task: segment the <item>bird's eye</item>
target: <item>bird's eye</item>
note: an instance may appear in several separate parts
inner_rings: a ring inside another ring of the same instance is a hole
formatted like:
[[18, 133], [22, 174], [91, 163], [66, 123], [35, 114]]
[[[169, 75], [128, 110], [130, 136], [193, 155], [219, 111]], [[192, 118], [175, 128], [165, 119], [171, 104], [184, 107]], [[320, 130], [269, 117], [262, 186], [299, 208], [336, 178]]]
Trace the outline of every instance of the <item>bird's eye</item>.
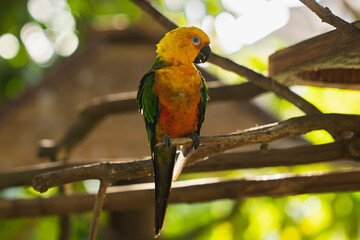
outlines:
[[193, 36], [191, 39], [192, 43], [196, 46], [200, 46], [201, 42], [200, 38], [197, 36]]

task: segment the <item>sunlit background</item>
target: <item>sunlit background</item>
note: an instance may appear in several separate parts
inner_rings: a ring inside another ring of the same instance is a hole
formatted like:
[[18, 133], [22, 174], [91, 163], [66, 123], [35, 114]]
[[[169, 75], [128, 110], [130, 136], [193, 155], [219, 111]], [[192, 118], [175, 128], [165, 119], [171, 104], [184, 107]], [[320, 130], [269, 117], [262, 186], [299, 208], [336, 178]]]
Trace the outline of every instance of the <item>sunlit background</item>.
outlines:
[[[90, 29], [94, 31], [121, 30], [140, 23], [145, 15], [129, 1], [95, 1], [73, 0], [68, 2], [64, 0], [24, 0], [22, 1], [9, 1], [8, 5], [3, 4], [0, 13], [0, 104], [4, 104], [22, 95], [28, 88], [38, 84], [42, 76], [61, 60], [74, 54], [87, 39], [86, 31]], [[163, 236], [172, 240], [196, 229], [202, 229], [188, 239], [227, 240], [233, 239], [266, 240], [286, 239], [296, 240], [304, 239], [335, 240], [360, 239], [360, 192], [335, 194], [303, 195], [275, 199], [266, 197], [247, 199], [239, 202], [228, 200], [197, 204], [177, 204], [169, 207]], [[229, 57], [263, 74], [267, 74], [267, 59], [269, 55], [279, 49], [332, 29], [303, 7], [298, 0], [157, 0], [150, 2], [173, 21], [180, 25], [193, 25], [198, 26], [208, 33], [212, 40], [212, 48], [215, 52]], [[360, 95], [355, 91], [309, 87], [293, 87], [292, 90], [305, 97], [325, 112], [360, 113]], [[26, 230], [29, 234], [26, 239], [56, 239], [59, 231], [55, 217], [48, 217], [29, 224], [28, 219], [0, 220], [0, 239], [16, 239], [18, 232]], [[302, 114], [295, 107], [273, 95], [265, 95], [253, 101], [281, 120]], [[323, 164], [286, 168], [273, 168], [221, 173], [220, 176], [249, 176], [282, 172], [299, 172], [328, 170], [333, 167]], [[319, 2], [329, 6], [334, 12], [348, 21], [355, 21], [360, 14], [360, 5], [358, 0], [330, 0]], [[90, 219], [89, 214], [74, 216], [73, 239], [86, 239]], [[245, 81], [241, 77], [208, 64], [207, 69], [229, 84]], [[30, 188], [13, 188], [0, 192], [3, 198], [19, 197], [26, 198], [37, 194]], [[332, 141], [325, 131], [305, 135], [308, 140], [318, 144]], [[77, 187], [82, 190], [94, 191], [94, 183], [90, 181]], [[345, 6], [350, 6], [353, 12], [346, 10]], [[106, 213], [102, 219], [106, 223]], [[50, 191], [48, 195], [55, 194]]]

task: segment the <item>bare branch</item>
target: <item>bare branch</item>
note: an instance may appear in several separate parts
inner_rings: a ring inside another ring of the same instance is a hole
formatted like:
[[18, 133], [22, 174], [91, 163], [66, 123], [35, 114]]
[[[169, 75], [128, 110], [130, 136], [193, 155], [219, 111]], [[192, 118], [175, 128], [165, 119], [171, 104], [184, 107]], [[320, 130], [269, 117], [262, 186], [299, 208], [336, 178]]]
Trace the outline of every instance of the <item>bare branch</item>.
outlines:
[[[280, 139], [280, 138], [298, 136], [315, 130], [354, 131], [360, 131], [360, 115], [330, 114], [314, 114], [316, 115], [311, 115], [293, 118], [277, 123], [262, 126], [252, 130], [245, 130], [244, 132], [228, 135], [210, 136], [200, 137], [200, 143], [203, 145], [212, 144], [210, 145], [221, 144], [241, 146], [259, 143], [266, 143]], [[176, 139], [172, 139], [172, 145], [180, 146], [181, 145], [189, 145], [193, 144], [193, 138], [178, 138]], [[157, 148], [163, 146], [163, 142], [159, 141], [156, 145]]]
[[216, 155], [192, 165], [185, 167], [182, 173], [195, 172], [204, 172], [228, 170], [238, 169], [255, 168], [279, 166], [291, 166], [305, 164], [311, 164], [323, 162], [332, 162], [346, 159], [350, 160], [355, 158], [349, 155], [345, 147], [348, 142], [336, 142], [328, 144], [318, 145], [302, 146], [285, 149], [270, 149], [266, 154], [259, 151], [241, 152], [233, 152]]
[[314, 0], [299, 0], [318, 16], [322, 21], [327, 23], [333, 26], [339, 30], [357, 39], [358, 40], [360, 40], [360, 29], [359, 29], [355, 26], [347, 22], [341, 18], [333, 14], [329, 8], [327, 7], [323, 7]]
[[[275, 166], [288, 166], [302, 164], [308, 164], [329, 161], [334, 161], [346, 158], [350, 160], [353, 159], [353, 154], [347, 154], [348, 150], [343, 147], [350, 144], [343, 141], [320, 145], [301, 146], [285, 149], [271, 149], [265, 154], [258, 151], [245, 152], [227, 153], [210, 157], [203, 161], [185, 168], [183, 172], [206, 172], [236, 169]], [[119, 175], [124, 180], [144, 177], [152, 174], [151, 159], [146, 159], [138, 159], [130, 161], [127, 159], [105, 159], [83, 160], [79, 163], [73, 162], [65, 164], [58, 162], [34, 165], [24, 168], [20, 168], [5, 172], [0, 173], [0, 189], [17, 186], [27, 185], [31, 185], [33, 178], [37, 175], [46, 173], [49, 178], [52, 179], [51, 185], [57, 186], [62, 184], [52, 181], [58, 178], [53, 176], [51, 172], [67, 169], [66, 171], [71, 171], [75, 166], [76, 171], [82, 171], [82, 168], [97, 168], [102, 164], [109, 164], [111, 168], [115, 168]], [[127, 175], [128, 171], [126, 170], [129, 165], [137, 165], [136, 161], [141, 161], [145, 166], [142, 171], [132, 166], [128, 168], [133, 170], [130, 177]], [[67, 176], [86, 176], [76, 173], [74, 174], [68, 174]], [[98, 175], [89, 174], [89, 178], [91, 177], [98, 178]], [[71, 179], [71, 181], [80, 181], [85, 179]], [[89, 173], [93, 172], [98, 172], [98, 170], [88, 170]], [[115, 167], [115, 165], [126, 165], [123, 167]]]
[[[261, 143], [268, 143], [283, 137], [290, 137], [303, 134], [312, 131], [321, 129], [335, 131], [343, 131], [347, 129], [350, 131], [359, 131], [359, 115], [326, 114], [319, 114], [289, 119], [283, 122], [262, 126], [252, 129], [243, 131], [237, 135], [227, 137], [223, 136], [217, 136], [213, 139], [207, 137], [206, 141], [210, 144], [201, 146], [188, 158], [188, 164], [193, 164], [207, 157], [216, 155], [230, 149], [250, 144]], [[171, 141], [174, 144], [180, 143], [185, 144], [192, 144], [192, 139], [182, 138]], [[341, 120], [344, 115], [344, 122]], [[343, 125], [341, 130], [339, 125]], [[345, 137], [346, 132], [343, 132], [344, 136]], [[218, 142], [221, 144], [213, 144]], [[221, 137], [218, 140], [217, 137]], [[200, 141], [202, 145], [204, 143]], [[321, 120], [324, 116], [325, 118]]]
[[[322, 129], [337, 129], [360, 132], [360, 115], [327, 114], [315, 115], [293, 118], [285, 121], [248, 130], [237, 134], [220, 136], [206, 137], [200, 137], [200, 143], [210, 145], [200, 146], [194, 153], [187, 164], [193, 164], [207, 157], [234, 147], [265, 142], [270, 142], [285, 137], [289, 137], [303, 134], [310, 131]], [[58, 186], [64, 184], [87, 179], [95, 179], [106, 180], [112, 182], [116, 180], [137, 178], [151, 175], [153, 171], [152, 165], [150, 159], [146, 159], [138, 161], [130, 161], [119, 164], [101, 163], [97, 163], [85, 166], [81, 166], [42, 174], [34, 178], [33, 183], [34, 189], [41, 192], [45, 192], [48, 188]], [[184, 138], [172, 140], [173, 145], [192, 144], [192, 139]]]
[[269, 91], [271, 91], [293, 104], [305, 113], [308, 114], [317, 114], [322, 112], [316, 108], [316, 107], [307, 101], [303, 98], [293, 92], [283, 85], [282, 85], [270, 78], [264, 76], [250, 69], [236, 63], [231, 60], [215, 54], [212, 54], [208, 61], [226, 70], [231, 71], [240, 75], [244, 77], [249, 81]]
[[[339, 192], [348, 191], [356, 191], [360, 190], [360, 170], [356, 168], [352, 169], [342, 170], [322, 173], [309, 173], [297, 175], [289, 174], [279, 174], [242, 179], [223, 179], [213, 178], [174, 182], [172, 192], [168, 202], [173, 203], [188, 203], [201, 202], [227, 198], [232, 199], [239, 199], [264, 196], [279, 197], [290, 195], [309, 193]], [[95, 198], [93, 194], [78, 194], [71, 196], [57, 196], [49, 198], [23, 199], [8, 201], [10, 200], [0, 200], [0, 218], [62, 214], [87, 211], [92, 210]], [[117, 211], [149, 207], [153, 206], [153, 201], [154, 187], [153, 183], [140, 184], [112, 187], [108, 189], [104, 203], [104, 209]]]
[[40, 192], [45, 192], [49, 188], [65, 184], [88, 179], [98, 179], [104, 181], [113, 182], [116, 180], [124, 179], [125, 180], [144, 176], [149, 175], [153, 172], [153, 168], [150, 159], [143, 160], [123, 162], [119, 164], [102, 163], [98, 163], [80, 166], [47, 173], [42, 174], [33, 178], [33, 185], [34, 189]]
[[94, 206], [92, 220], [89, 235], [88, 240], [95, 240], [101, 213], [102, 208], [104, 200], [106, 195], [106, 191], [108, 187], [111, 184], [107, 181], [101, 181], [98, 192], [96, 196], [96, 200]]
[[151, 4], [146, 1], [142, 0], [132, 0], [132, 2], [133, 2], [145, 12], [149, 14], [151, 16], [158, 22], [167, 29], [170, 30], [177, 28], [177, 25], [171, 21], [154, 8]]

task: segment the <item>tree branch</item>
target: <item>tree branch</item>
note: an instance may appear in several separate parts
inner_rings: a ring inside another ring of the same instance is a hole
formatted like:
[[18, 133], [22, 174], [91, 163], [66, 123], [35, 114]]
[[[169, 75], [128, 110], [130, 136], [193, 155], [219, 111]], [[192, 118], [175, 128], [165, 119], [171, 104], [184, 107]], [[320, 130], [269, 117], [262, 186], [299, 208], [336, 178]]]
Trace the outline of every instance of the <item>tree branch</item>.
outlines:
[[[195, 172], [206, 172], [250, 168], [277, 166], [289, 166], [303, 164], [307, 164], [345, 159], [354, 160], [353, 155], [349, 153], [345, 146], [349, 145], [349, 141], [343, 141], [320, 145], [301, 146], [285, 149], [271, 149], [264, 154], [258, 151], [226, 153], [210, 157], [203, 161], [197, 163], [186, 167], [183, 171], [184, 173]], [[33, 165], [29, 167], [14, 169], [15, 170], [0, 173], [0, 189], [17, 186], [31, 185], [34, 177], [41, 174], [48, 173], [48, 178], [53, 178], [52, 172], [67, 169], [66, 171], [73, 169], [77, 169], [74, 171], [82, 171], [81, 168], [94, 168], [94, 170], [86, 170], [89, 172], [98, 172], [98, 166], [104, 164], [110, 165], [110, 169], [115, 168], [119, 175], [126, 181], [125, 177], [129, 177], [128, 179], [133, 179], [137, 177], [144, 177], [152, 174], [152, 165], [150, 157], [145, 159], [138, 159], [130, 161], [123, 159], [105, 159], [83, 160], [78, 163], [68, 163], [64, 164], [60, 162]], [[137, 165], [138, 160], [145, 165], [144, 169], [140, 170], [132, 166], [128, 168], [133, 170], [130, 177], [125, 174], [129, 171], [126, 170], [129, 165]], [[85, 176], [84, 174], [72, 173], [67, 175], [71, 177], [76, 176]], [[80, 177], [77, 179], [70, 179], [72, 182], [84, 180]], [[98, 179], [98, 175], [92, 174], [88, 176]], [[57, 186], [62, 184], [54, 182], [50, 185]], [[52, 182], [58, 177], [55, 176]], [[118, 165], [123, 167], [116, 167]], [[43, 180], [46, 182], [49, 180]]]
[[[230, 149], [256, 143], [265, 144], [283, 137], [290, 137], [304, 134], [304, 133], [316, 130], [346, 131], [347, 128], [350, 131], [359, 131], [359, 115], [326, 114], [316, 114], [318, 115], [313, 115], [294, 118], [278, 123], [266, 125], [244, 131], [237, 134], [226, 136], [205, 137], [206, 139], [201, 144], [207, 142], [208, 145], [202, 145], [189, 157], [188, 164], [193, 164], [207, 157], [216, 155]], [[192, 144], [192, 139], [184, 138], [179, 139], [175, 139], [171, 142], [175, 145], [178, 144]], [[342, 137], [348, 137], [344, 131]], [[355, 147], [353, 152], [358, 152]], [[341, 129], [338, 127], [340, 126], [344, 127]], [[344, 118], [342, 123], [342, 115]]]
[[360, 29], [359, 29], [355, 26], [347, 22], [341, 18], [333, 14], [329, 8], [327, 7], [323, 7], [314, 0], [298, 0], [300, 1], [319, 17], [322, 21], [327, 23], [333, 26], [337, 29], [357, 39], [358, 40], [360, 40]]
[[[204, 137], [200, 137], [200, 143], [211, 145], [209, 146], [200, 146], [191, 157], [188, 164], [193, 164], [207, 157], [233, 147], [266, 142], [267, 143], [282, 138], [300, 135], [310, 131], [322, 129], [326, 129], [342, 130], [352, 132], [356, 135], [360, 130], [360, 115], [323, 114], [321, 115], [313, 115], [289, 119], [285, 121], [252, 129], [247, 130], [237, 134], [220, 136]], [[34, 189], [41, 192], [45, 192], [48, 188], [57, 186], [72, 182], [88, 179], [96, 179], [105, 180], [111, 182], [122, 179], [132, 179], [151, 175], [153, 171], [152, 165], [149, 159], [125, 162], [120, 164], [98, 163], [53, 172], [45, 173], [35, 177], [33, 181], [33, 185]], [[173, 145], [181, 145], [192, 144], [192, 139], [186, 138], [172, 139]], [[357, 140], [351, 152], [357, 154], [358, 150], [360, 144]], [[222, 148], [214, 149], [218, 146], [222, 146]], [[211, 148], [213, 144], [215, 148]]]
[[[267, 143], [286, 137], [291, 137], [301, 135], [315, 130], [340, 131], [360, 131], [360, 115], [330, 114], [317, 114], [293, 118], [277, 123], [275, 123], [258, 127], [254, 129], [250, 129], [239, 133], [228, 135], [208, 136], [200, 137], [200, 142], [202, 145], [215, 144], [221, 144], [241, 146], [259, 143]], [[178, 138], [176, 139], [172, 139], [172, 145], [178, 146], [183, 145], [193, 145], [193, 138]], [[160, 147], [164, 146], [164, 142], [160, 141], [156, 145], [156, 147]]]
[[104, 181], [113, 182], [117, 180], [125, 180], [134, 178], [143, 177], [149, 175], [153, 172], [151, 160], [149, 158], [144, 160], [122, 162], [118, 164], [112, 164], [108, 162], [104, 163], [97, 163], [70, 168], [52, 172], [44, 173], [40, 175], [34, 177], [33, 182], [33, 188], [40, 192], [46, 192], [49, 188], [65, 184], [88, 179], [98, 179]]
[[95, 240], [100, 218], [102, 208], [106, 194], [106, 191], [108, 187], [110, 184], [110, 182], [106, 181], [102, 181], [101, 180], [100, 185], [96, 198], [94, 206], [92, 220], [89, 235], [88, 240]]
[[308, 114], [317, 114], [322, 112], [309, 102], [300, 96], [293, 92], [283, 85], [282, 85], [270, 78], [264, 76], [250, 69], [236, 63], [231, 60], [221, 56], [214, 54], [213, 53], [208, 61], [226, 70], [231, 71], [245, 78], [249, 81], [262, 88], [273, 92], [293, 104], [305, 113]]
[[178, 27], [178, 26], [167, 18], [161, 13], [153, 7], [152, 6], [151, 4], [146, 1], [142, 0], [132, 0], [136, 5], [151, 16], [158, 22], [164, 27], [169, 30], [172, 30]]
[[345, 142], [337, 142], [321, 145], [299, 146], [286, 149], [271, 149], [265, 153], [259, 151], [241, 152], [233, 152], [216, 155], [192, 165], [188, 165], [183, 171], [183, 173], [196, 172], [204, 172], [253, 168], [271, 167], [280, 166], [289, 166], [318, 163], [323, 162], [330, 162], [342, 160], [355, 160], [355, 158], [350, 155], [345, 147], [349, 143]]
[[[278, 174], [241, 179], [223, 179], [213, 178], [174, 182], [171, 194], [169, 200], [170, 203], [188, 203], [201, 202], [227, 198], [232, 199], [239, 199], [264, 196], [279, 197], [290, 195], [309, 193], [339, 192], [348, 191], [356, 191], [360, 190], [360, 169], [355, 168], [353, 169], [341, 170], [322, 173], [309, 173], [296, 175], [290, 174]], [[10, 200], [0, 200], [0, 218], [37, 216], [44, 215], [63, 214], [88, 211], [92, 209], [94, 205], [94, 194], [78, 194], [70, 196], [58, 196], [47, 198], [23, 199], [8, 201]], [[153, 201], [154, 187], [153, 183], [140, 184], [112, 187], [108, 189], [104, 203], [104, 209], [117, 211], [149, 207], [153, 206]]]

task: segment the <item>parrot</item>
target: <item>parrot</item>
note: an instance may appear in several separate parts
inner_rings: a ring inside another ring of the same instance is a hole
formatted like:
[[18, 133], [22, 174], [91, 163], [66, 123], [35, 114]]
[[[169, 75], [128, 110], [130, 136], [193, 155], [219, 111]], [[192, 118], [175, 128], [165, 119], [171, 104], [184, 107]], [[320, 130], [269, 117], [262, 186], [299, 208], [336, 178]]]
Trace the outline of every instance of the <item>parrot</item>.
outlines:
[[[211, 55], [210, 40], [207, 34], [199, 28], [192, 26], [186, 27], [180, 27], [166, 33], [156, 46], [156, 51], [157, 55], [154, 62], [151, 67], [142, 78], [139, 85], [137, 95], [137, 101], [139, 106], [139, 110], [143, 115], [149, 143], [154, 171], [155, 187], [155, 224], [154, 237], [157, 238], [163, 228], [164, 221], [173, 178], [174, 165], [177, 157], [176, 150], [176, 146], [171, 146], [171, 138], [190, 137], [194, 140], [192, 148], [196, 149], [200, 143], [200, 129], [203, 123], [209, 95], [205, 80], [194, 65], [194, 63], [205, 63]], [[159, 148], [154, 146], [160, 141], [164, 142], [164, 146]]]

